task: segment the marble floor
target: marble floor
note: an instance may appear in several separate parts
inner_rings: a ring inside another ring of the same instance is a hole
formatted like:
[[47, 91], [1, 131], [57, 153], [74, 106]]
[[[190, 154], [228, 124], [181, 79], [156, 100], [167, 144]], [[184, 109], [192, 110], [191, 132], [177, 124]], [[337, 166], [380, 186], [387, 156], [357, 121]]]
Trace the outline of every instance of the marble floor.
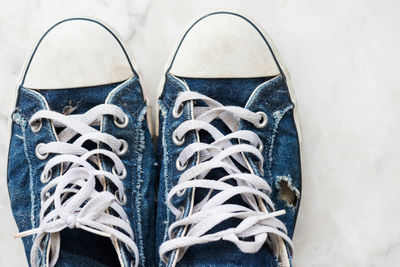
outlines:
[[7, 130], [7, 119], [11, 110], [10, 105], [20, 70], [37, 37], [52, 24], [62, 18], [74, 16], [88, 16], [98, 18], [113, 26], [127, 41], [140, 68], [144, 87], [154, 102], [155, 92], [168, 56], [186, 25], [204, 13], [218, 9], [227, 9], [247, 14], [259, 22], [272, 38], [289, 70], [297, 97], [303, 133], [303, 190], [301, 208], [294, 240], [295, 250], [294, 262], [297, 267], [328, 266], [397, 266], [400, 259], [400, 137], [400, 76], [399, 72], [400, 52], [400, 2], [395, 0], [349, 0], [296, 0], [254, 0], [250, 1], [230, 0], [131, 0], [97, 1], [93, 0], [77, 1], [46, 0], [14, 1], [0, 0], [0, 161], [2, 173], [0, 183], [0, 266], [26, 266], [21, 241], [12, 237], [17, 231], [10, 209], [7, 192], [5, 171], [8, 141]]

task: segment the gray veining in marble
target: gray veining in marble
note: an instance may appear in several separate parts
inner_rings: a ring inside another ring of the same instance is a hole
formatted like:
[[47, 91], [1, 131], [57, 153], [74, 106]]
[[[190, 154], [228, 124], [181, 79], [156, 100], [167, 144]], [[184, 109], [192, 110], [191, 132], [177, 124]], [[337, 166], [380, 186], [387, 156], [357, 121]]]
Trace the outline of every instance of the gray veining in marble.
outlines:
[[169, 54], [186, 25], [204, 13], [221, 8], [237, 11], [253, 17], [271, 36], [289, 70], [297, 97], [303, 133], [303, 193], [300, 214], [294, 240], [295, 248], [295, 266], [398, 266], [400, 259], [400, 152], [400, 77], [399, 73], [400, 51], [400, 2], [393, 0], [382, 1], [374, 0], [335, 1], [301, 0], [254, 0], [250, 1], [230, 0], [185, 0], [154, 0], [74, 1], [46, 0], [14, 1], [0, 0], [0, 160], [2, 175], [0, 182], [0, 266], [26, 266], [21, 240], [12, 239], [17, 230], [10, 211], [6, 185], [5, 171], [8, 141], [7, 119], [11, 110], [10, 104], [23, 63], [38, 36], [52, 24], [62, 18], [74, 16], [88, 16], [101, 19], [111, 25], [126, 39], [142, 74], [142, 82], [154, 105], [156, 90]]

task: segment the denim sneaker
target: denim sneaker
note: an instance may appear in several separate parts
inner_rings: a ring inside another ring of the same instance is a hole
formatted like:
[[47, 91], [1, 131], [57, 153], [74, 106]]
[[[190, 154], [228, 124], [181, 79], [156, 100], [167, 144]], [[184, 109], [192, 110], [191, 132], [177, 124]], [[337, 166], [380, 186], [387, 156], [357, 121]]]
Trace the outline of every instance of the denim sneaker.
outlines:
[[155, 157], [147, 124], [147, 107], [138, 78], [126, 50], [116, 35], [102, 23], [86, 18], [72, 18], [57, 23], [42, 36], [29, 59], [18, 88], [15, 108], [12, 115], [11, 134], [8, 161], [8, 186], [12, 210], [24, 244], [26, 255], [31, 266], [154, 266], [154, 228], [155, 218]]
[[195, 22], [184, 35], [167, 68], [159, 98], [158, 160], [161, 165], [158, 199], [156, 243], [159, 248], [158, 265], [166, 266], [291, 266], [292, 240], [300, 199], [301, 176], [299, 132], [296, 121], [294, 100], [288, 85], [288, 75], [284, 70], [270, 41], [252, 22], [240, 15], [227, 12], [217, 12], [205, 16]]

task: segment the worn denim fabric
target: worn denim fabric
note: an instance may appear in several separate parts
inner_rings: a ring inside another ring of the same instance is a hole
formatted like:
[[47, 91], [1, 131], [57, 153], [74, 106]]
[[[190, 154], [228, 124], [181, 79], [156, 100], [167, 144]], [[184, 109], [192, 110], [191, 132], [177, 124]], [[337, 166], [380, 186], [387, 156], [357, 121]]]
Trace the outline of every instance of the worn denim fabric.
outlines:
[[[186, 83], [191, 90], [204, 94], [226, 105], [233, 105], [245, 107], [254, 112], [263, 111], [269, 116], [269, 124], [264, 128], [260, 129], [249, 123], [243, 121], [238, 128], [253, 131], [259, 135], [264, 145], [263, 155], [265, 159], [264, 167], [264, 175], [260, 174], [253, 159], [249, 158], [257, 174], [267, 180], [272, 189], [271, 198], [275, 204], [276, 210], [284, 209], [287, 214], [279, 217], [287, 227], [289, 238], [293, 235], [300, 199], [301, 182], [300, 151], [298, 137], [293, 115], [293, 106], [284, 75], [271, 78], [233, 79], [200, 79], [176, 78], [168, 73], [167, 76], [164, 91], [159, 100], [160, 110], [160, 120], [159, 139], [157, 147], [159, 163], [161, 167], [158, 199], [157, 230], [157, 247], [166, 240], [168, 228], [176, 219], [165, 204], [167, 194], [177, 182], [182, 172], [176, 169], [175, 162], [181, 150], [195, 140], [195, 133], [187, 133], [185, 143], [181, 146], [176, 146], [172, 140], [172, 132], [185, 120], [190, 119], [190, 105], [186, 103], [183, 115], [176, 120], [172, 115], [172, 109], [177, 95], [186, 90], [182, 82]], [[191, 247], [177, 266], [279, 266], [279, 262], [266, 245], [255, 254], [242, 253], [235, 245], [227, 241], [220, 241]], [[282, 180], [288, 183], [296, 195], [295, 203], [287, 203], [280, 197], [280, 189]], [[189, 211], [191, 191], [187, 190], [183, 197], [173, 200], [176, 206], [185, 206], [185, 211]], [[221, 177], [223, 173], [214, 172], [213, 177]], [[228, 222], [220, 229], [226, 229], [232, 222]], [[165, 265], [158, 258], [159, 266]], [[195, 159], [188, 166], [193, 166]], [[170, 253], [172, 259], [174, 253]]]
[[[12, 210], [20, 232], [38, 227], [39, 223], [40, 201], [40, 193], [43, 185], [39, 179], [44, 166], [52, 157], [50, 154], [46, 160], [39, 160], [35, 154], [35, 148], [37, 144], [56, 140], [56, 135], [49, 121], [44, 119], [41, 130], [37, 133], [33, 133], [28, 123], [31, 116], [36, 112], [43, 109], [49, 109], [59, 112], [75, 114], [80, 114], [98, 104], [107, 103], [119, 106], [129, 116], [129, 123], [127, 127], [122, 129], [115, 125], [112, 117], [107, 116], [103, 117], [103, 131], [128, 142], [129, 148], [127, 153], [120, 157], [127, 170], [127, 177], [122, 181], [126, 190], [127, 204], [123, 207], [129, 218], [139, 252], [141, 266], [153, 266], [155, 257], [154, 253], [155, 191], [155, 158], [150, 134], [147, 126], [146, 115], [148, 111], [137, 75], [123, 83], [111, 84], [102, 86], [70, 89], [42, 90], [35, 90], [19, 87], [15, 110], [12, 115], [12, 130], [9, 150], [8, 167], [8, 186]], [[61, 249], [57, 266], [119, 266], [119, 260], [110, 239], [92, 234], [83, 230], [67, 228], [61, 232]], [[124, 266], [130, 266], [130, 262], [134, 257], [123, 244], [118, 244]], [[29, 263], [30, 252], [34, 236], [22, 237], [26, 254]], [[43, 243], [43, 249], [39, 257], [41, 267], [46, 265], [47, 258], [48, 237]], [[103, 161], [103, 169], [112, 170], [109, 162]], [[53, 176], [58, 175], [57, 171], [53, 171]]]
[[[157, 248], [168, 239], [168, 228], [176, 219], [165, 203], [169, 192], [177, 183], [182, 171], [177, 170], [175, 163], [181, 151], [188, 145], [197, 139], [194, 131], [188, 132], [185, 136], [185, 142], [180, 146], [175, 145], [172, 139], [172, 133], [178, 126], [186, 120], [191, 119], [191, 106], [189, 100], [184, 105], [182, 116], [174, 118], [172, 114], [175, 101], [179, 93], [189, 90], [198, 92], [214, 99], [226, 106], [236, 106], [245, 107], [254, 112], [262, 111], [266, 113], [269, 120], [267, 126], [263, 128], [257, 128], [252, 124], [241, 120], [238, 130], [249, 130], [257, 133], [264, 145], [263, 156], [265, 161], [262, 174], [258, 168], [255, 159], [248, 155], [248, 159], [253, 168], [255, 173], [267, 181], [272, 191], [270, 197], [274, 204], [276, 210], [284, 209], [286, 214], [278, 217], [287, 227], [289, 237], [292, 238], [296, 222], [300, 202], [301, 180], [300, 143], [294, 117], [294, 103], [292, 102], [285, 75], [277, 61], [280, 74], [274, 77], [244, 78], [214, 78], [204, 79], [198, 78], [176, 77], [169, 73], [173, 60], [167, 71], [164, 87], [158, 101], [160, 109], [159, 114], [159, 129], [157, 147], [157, 156], [160, 168], [157, 215], [157, 227], [156, 242]], [[221, 240], [213, 242], [190, 247], [176, 266], [262, 266], [277, 267], [281, 265], [278, 258], [266, 244], [256, 253], [252, 254], [243, 253], [231, 242]], [[172, 199], [173, 206], [184, 208], [183, 218], [187, 216], [190, 209], [192, 190], [186, 190], [182, 197], [176, 197]], [[238, 219], [230, 219], [212, 229], [209, 233], [226, 229], [238, 224]], [[204, 179], [217, 179], [227, 174], [223, 170], [217, 169], [211, 171]], [[157, 260], [159, 266], [172, 266], [177, 252], [173, 251], [168, 255], [169, 259], [167, 264], [161, 261], [159, 254]], [[224, 134], [229, 134], [229, 129], [219, 121], [215, 120], [211, 124], [216, 127]], [[241, 17], [247, 21], [262, 35], [255, 25], [242, 16], [228, 12], [217, 12], [205, 16], [198, 21], [208, 16], [221, 13], [226, 13]], [[194, 197], [194, 201], [201, 199], [205, 192], [197, 188]], [[200, 141], [212, 141], [210, 137], [200, 131]], [[283, 196], [282, 192], [287, 192], [288, 189], [292, 197], [290, 201]], [[231, 201], [237, 204], [243, 204], [242, 198], [236, 197]], [[196, 161], [196, 154], [188, 164], [187, 169], [193, 166]], [[265, 44], [270, 50], [276, 60], [272, 50], [264, 37]], [[287, 245], [286, 249], [291, 263], [291, 256]], [[202, 101], [196, 101], [195, 105], [203, 105]], [[183, 228], [176, 234], [181, 236]]]

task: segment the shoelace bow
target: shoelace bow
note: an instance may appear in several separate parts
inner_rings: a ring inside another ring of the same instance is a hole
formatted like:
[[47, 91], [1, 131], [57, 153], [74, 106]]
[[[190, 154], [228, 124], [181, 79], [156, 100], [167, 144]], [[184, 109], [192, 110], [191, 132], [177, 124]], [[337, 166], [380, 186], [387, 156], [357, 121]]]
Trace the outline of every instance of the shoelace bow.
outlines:
[[[108, 115], [113, 116], [115, 124], [123, 129], [128, 123], [128, 116], [117, 106], [109, 104], [102, 104], [92, 108], [83, 114], [73, 115], [65, 115], [49, 110], [40, 110], [33, 115], [29, 122], [34, 132], [40, 131], [43, 119], [51, 120], [56, 128], [64, 128], [57, 136], [58, 141], [37, 145], [36, 154], [39, 159], [46, 159], [50, 153], [56, 155], [46, 163], [40, 179], [45, 185], [41, 192], [41, 198], [40, 223], [38, 228], [19, 233], [16, 237], [21, 237], [36, 234], [31, 251], [31, 266], [37, 266], [37, 254], [45, 235], [50, 234], [51, 252], [50, 266], [55, 266], [60, 250], [60, 231], [68, 227], [82, 229], [98, 235], [115, 238], [125, 244], [128, 250], [135, 254], [135, 267], [139, 262], [139, 252], [134, 240], [134, 236], [126, 214], [122, 207], [126, 201], [122, 180], [126, 175], [126, 169], [119, 156], [125, 154], [127, 147], [126, 141], [120, 140], [109, 134], [103, 133], [91, 126], [100, 126], [103, 116]], [[102, 191], [96, 190], [96, 183], [100, 182], [104, 186], [105, 181], [114, 185], [117, 189], [114, 194], [108, 191]], [[113, 163], [112, 172], [102, 170], [99, 156], [108, 157]], [[89, 150], [82, 146], [87, 141], [95, 142], [98, 147], [100, 143], [106, 144], [111, 150], [97, 148]], [[59, 165], [64, 171], [57, 177], [52, 178], [52, 168]], [[78, 134], [79, 136], [73, 141]]]
[[[199, 141], [189, 144], [183, 149], [178, 157], [176, 164], [177, 169], [183, 171], [176, 186], [172, 188], [167, 197], [167, 204], [172, 213], [176, 216], [176, 221], [169, 226], [169, 239], [160, 246], [160, 256], [166, 263], [168, 259], [167, 254], [174, 250], [180, 250], [177, 260], [181, 259], [190, 246], [221, 240], [226, 240], [235, 244], [244, 253], [256, 253], [266, 241], [271, 245], [276, 254], [278, 250], [278, 239], [281, 238], [287, 242], [291, 250], [293, 246], [284, 224], [275, 217], [285, 214], [285, 210], [275, 211], [274, 205], [269, 197], [271, 189], [267, 182], [255, 174], [247, 159], [244, 157], [244, 153], [253, 154], [260, 163], [259, 167], [262, 173], [263, 157], [261, 153], [263, 145], [257, 134], [248, 130], [237, 130], [241, 119], [245, 120], [260, 128], [265, 127], [268, 119], [266, 114], [262, 112], [252, 112], [247, 109], [235, 106], [224, 106], [218, 102], [197, 92], [188, 91], [182, 93], [177, 97], [173, 110], [173, 115], [176, 119], [182, 115], [184, 102], [200, 100], [208, 106], [192, 106], [194, 119], [185, 121], [177, 127], [172, 136], [175, 145], [182, 145], [185, 140], [185, 135], [190, 131], [205, 131], [212, 136], [214, 141], [210, 144]], [[188, 215], [183, 218], [184, 210], [173, 205], [172, 200], [175, 196], [180, 197], [188, 189], [194, 190], [198, 188], [209, 190], [205, 197], [193, 205]], [[231, 218], [236, 218], [242, 221], [235, 227], [212, 233], [208, 233], [211, 229]], [[212, 169], [223, 168], [228, 175], [215, 180], [205, 179], [207, 175]], [[210, 123], [216, 119], [221, 119], [231, 132], [225, 135]], [[240, 196], [248, 206], [225, 203], [236, 196]], [[186, 170], [189, 160], [196, 154], [197, 156], [197, 164]], [[183, 228], [187, 231], [178, 237], [177, 232]], [[235, 164], [232, 159], [243, 168], [247, 171], [241, 171]], [[234, 144], [231, 140], [239, 141]]]

